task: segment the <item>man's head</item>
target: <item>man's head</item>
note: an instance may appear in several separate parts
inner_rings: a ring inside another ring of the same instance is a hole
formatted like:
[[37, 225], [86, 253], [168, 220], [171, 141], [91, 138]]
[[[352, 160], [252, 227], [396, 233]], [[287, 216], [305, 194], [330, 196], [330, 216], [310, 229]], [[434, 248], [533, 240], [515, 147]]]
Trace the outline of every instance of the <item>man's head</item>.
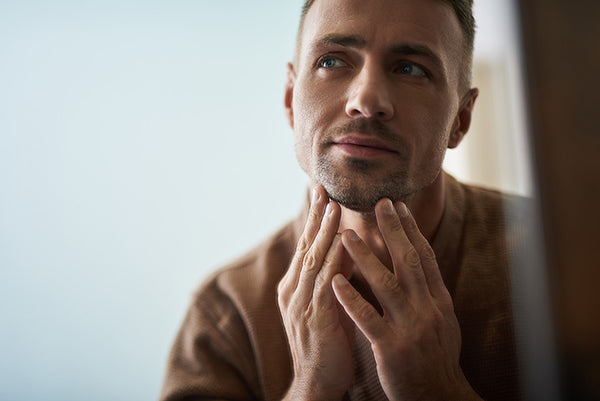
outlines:
[[369, 212], [380, 198], [388, 197], [394, 200], [404, 200], [428, 187], [438, 177], [446, 148], [457, 146], [468, 129], [472, 110], [477, 91], [468, 89], [470, 73], [465, 74], [466, 53], [471, 54], [472, 40], [460, 20], [462, 14], [470, 16], [470, 5], [458, 6], [459, 1], [429, 0], [308, 0], [304, 8], [294, 64], [289, 65], [285, 101], [288, 119], [295, 132], [296, 153], [300, 164], [315, 184], [322, 184], [331, 198], [352, 209]]

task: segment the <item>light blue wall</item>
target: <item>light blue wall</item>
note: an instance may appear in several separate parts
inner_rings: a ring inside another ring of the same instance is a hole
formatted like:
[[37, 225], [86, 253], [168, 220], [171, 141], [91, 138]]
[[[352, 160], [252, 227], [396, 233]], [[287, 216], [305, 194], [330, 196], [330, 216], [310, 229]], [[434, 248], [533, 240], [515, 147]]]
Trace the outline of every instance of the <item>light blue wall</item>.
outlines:
[[294, 160], [292, 136], [283, 116], [282, 99], [286, 63], [291, 56], [301, 1], [205, 1], [49, 1], [21, 0], [0, 2], [0, 400], [146, 400], [157, 399], [167, 353], [194, 287], [209, 271], [236, 256], [294, 215], [302, 201], [306, 180]]

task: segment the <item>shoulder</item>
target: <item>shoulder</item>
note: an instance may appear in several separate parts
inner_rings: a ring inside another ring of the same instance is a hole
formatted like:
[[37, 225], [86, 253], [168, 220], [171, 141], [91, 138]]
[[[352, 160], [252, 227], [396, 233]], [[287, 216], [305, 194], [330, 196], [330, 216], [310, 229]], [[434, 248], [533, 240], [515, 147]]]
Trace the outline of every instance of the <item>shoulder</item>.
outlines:
[[507, 262], [507, 257], [516, 249], [515, 245], [525, 241], [533, 225], [531, 208], [533, 202], [528, 198], [514, 194], [506, 193], [495, 189], [461, 183], [453, 178], [448, 176], [447, 185], [447, 214], [454, 223], [451, 235], [446, 234], [457, 241], [458, 257], [463, 263], [472, 262], [479, 266], [478, 271], [482, 270], [484, 265], [497, 270], [493, 265], [500, 265], [504, 266]]
[[457, 182], [461, 190], [464, 194], [464, 210], [466, 221], [470, 223], [481, 225], [489, 229], [499, 229], [503, 230], [512, 226], [526, 224], [527, 219], [530, 214], [530, 210], [532, 202], [531, 199], [523, 196], [500, 191], [496, 189], [466, 184]]
[[248, 310], [250, 308], [259, 308], [269, 303], [272, 305], [276, 292], [277, 284], [288, 268], [297, 241], [295, 228], [296, 220], [287, 224], [248, 252], [217, 270], [204, 280], [194, 293], [194, 303], [199, 304], [214, 303], [233, 303], [236, 309], [241, 308]]

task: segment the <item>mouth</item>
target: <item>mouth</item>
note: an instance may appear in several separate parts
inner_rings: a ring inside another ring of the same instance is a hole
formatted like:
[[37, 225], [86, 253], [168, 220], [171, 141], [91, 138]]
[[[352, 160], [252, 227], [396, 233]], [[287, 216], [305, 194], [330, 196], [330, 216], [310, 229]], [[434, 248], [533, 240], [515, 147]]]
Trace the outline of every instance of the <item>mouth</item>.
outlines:
[[373, 158], [387, 156], [398, 153], [385, 143], [377, 138], [353, 135], [349, 135], [337, 139], [333, 141], [333, 146], [340, 151], [348, 156], [360, 158]]

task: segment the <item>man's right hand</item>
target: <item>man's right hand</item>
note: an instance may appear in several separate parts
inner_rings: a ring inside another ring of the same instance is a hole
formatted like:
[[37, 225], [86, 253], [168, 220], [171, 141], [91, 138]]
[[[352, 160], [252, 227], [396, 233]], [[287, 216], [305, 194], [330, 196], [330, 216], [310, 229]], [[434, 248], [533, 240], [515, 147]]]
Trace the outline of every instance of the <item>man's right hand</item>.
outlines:
[[309, 214], [304, 231], [299, 241], [289, 269], [278, 285], [278, 304], [287, 336], [293, 362], [294, 377], [285, 399], [302, 400], [340, 400], [351, 383], [353, 375], [353, 367], [351, 343], [348, 335], [353, 325], [335, 298], [330, 282], [333, 276], [341, 271], [344, 250], [338, 231], [341, 213], [340, 206], [334, 202], [330, 202], [323, 188], [319, 186], [313, 190]]

